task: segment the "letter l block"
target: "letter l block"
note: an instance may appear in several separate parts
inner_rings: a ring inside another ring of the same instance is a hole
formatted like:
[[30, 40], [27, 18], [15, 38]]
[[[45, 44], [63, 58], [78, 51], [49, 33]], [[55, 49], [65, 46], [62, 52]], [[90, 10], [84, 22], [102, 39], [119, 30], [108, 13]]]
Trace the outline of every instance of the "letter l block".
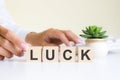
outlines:
[[26, 53], [27, 55], [27, 62], [29, 62], [36, 61], [41, 62], [41, 55], [42, 47], [40, 46], [33, 46], [35, 47], [30, 47], [28, 48]]

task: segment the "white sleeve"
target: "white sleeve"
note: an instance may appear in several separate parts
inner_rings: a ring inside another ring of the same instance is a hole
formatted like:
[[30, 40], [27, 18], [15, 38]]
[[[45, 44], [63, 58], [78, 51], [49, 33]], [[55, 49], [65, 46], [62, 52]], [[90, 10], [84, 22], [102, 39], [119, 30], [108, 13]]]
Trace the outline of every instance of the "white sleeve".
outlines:
[[21, 38], [24, 39], [25, 39], [26, 36], [30, 31], [25, 30], [19, 27], [11, 17], [8, 13], [6, 9], [5, 2], [5, 0], [0, 0], [0, 25], [1, 25], [12, 31]]

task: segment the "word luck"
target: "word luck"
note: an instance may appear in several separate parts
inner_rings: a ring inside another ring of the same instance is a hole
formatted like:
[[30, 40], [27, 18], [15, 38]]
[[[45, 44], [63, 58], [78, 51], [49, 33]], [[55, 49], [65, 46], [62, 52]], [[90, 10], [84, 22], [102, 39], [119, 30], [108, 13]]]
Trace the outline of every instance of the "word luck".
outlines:
[[34, 61], [45, 62], [76, 62], [87, 61], [91, 61], [93, 58], [93, 54], [94, 54], [92, 50], [90, 49], [92, 48], [86, 47], [65, 47], [49, 46], [43, 46], [45, 47], [39, 46], [33, 46], [35, 47], [30, 47], [27, 51], [27, 61], [30, 62]]

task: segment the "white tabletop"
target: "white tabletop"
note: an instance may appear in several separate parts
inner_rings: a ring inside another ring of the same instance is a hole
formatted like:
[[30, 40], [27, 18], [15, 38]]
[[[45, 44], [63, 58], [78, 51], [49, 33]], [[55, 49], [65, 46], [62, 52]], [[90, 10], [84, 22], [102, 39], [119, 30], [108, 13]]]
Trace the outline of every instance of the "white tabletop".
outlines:
[[29, 62], [25, 62], [25, 61], [21, 59], [22, 60], [9, 60], [1, 61], [0, 64], [0, 80], [120, 80], [120, 51], [118, 51], [108, 54], [105, 58], [97, 59], [92, 62], [88, 62], [70, 63], [51, 63]]

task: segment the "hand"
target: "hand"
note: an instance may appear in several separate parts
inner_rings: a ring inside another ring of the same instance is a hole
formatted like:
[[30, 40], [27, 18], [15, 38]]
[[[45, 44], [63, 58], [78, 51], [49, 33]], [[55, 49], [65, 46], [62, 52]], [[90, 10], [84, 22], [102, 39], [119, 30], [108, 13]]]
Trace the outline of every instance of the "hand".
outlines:
[[15, 54], [17, 56], [22, 56], [23, 54], [24, 49], [25, 51], [25, 45], [26, 45], [24, 41], [23, 41], [12, 32], [11, 31], [7, 29], [2, 26], [0, 26], [0, 60], [3, 60], [5, 57], [10, 58]]
[[26, 42], [27, 42], [34, 46], [57, 46], [63, 43], [67, 45], [67, 46], [71, 46], [69, 43], [69, 41], [73, 41], [76, 45], [77, 44], [79, 43], [78, 38], [79, 37], [75, 35], [72, 31], [68, 30], [63, 30], [53, 29], [49, 29], [43, 32], [39, 33], [32, 32], [30, 33], [26, 36]]

